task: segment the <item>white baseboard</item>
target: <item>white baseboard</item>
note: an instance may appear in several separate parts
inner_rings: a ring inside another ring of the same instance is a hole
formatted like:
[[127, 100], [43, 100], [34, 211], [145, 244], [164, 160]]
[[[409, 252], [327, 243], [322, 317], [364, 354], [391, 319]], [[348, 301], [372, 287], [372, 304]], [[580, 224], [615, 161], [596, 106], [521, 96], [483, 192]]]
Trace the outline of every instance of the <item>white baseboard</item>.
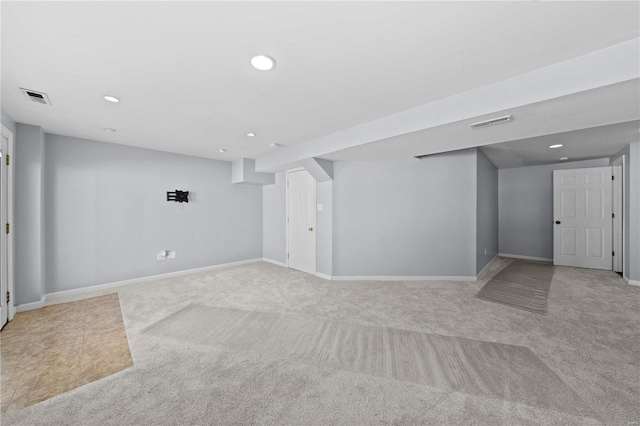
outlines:
[[287, 267], [286, 263], [281, 262], [274, 260], [266, 258], [262, 258], [262, 261], [280, 266], [285, 267]]
[[322, 278], [327, 280], [331, 280], [334, 278], [330, 275], [318, 272], [316, 272], [315, 275], [316, 276], [320, 278]]
[[17, 312], [17, 308], [15, 305], [11, 304], [10, 304], [8, 308], [8, 314], [9, 312], [8, 319], [11, 320], [12, 320]]
[[46, 296], [45, 294], [40, 301], [31, 303], [18, 305], [15, 308], [17, 313], [18, 312], [22, 312], [41, 308], [43, 307], [46, 300]]
[[477, 275], [476, 278], [477, 281], [481, 280], [482, 277], [498, 256], [497, 253], [485, 266]]
[[623, 279], [627, 284], [636, 286], [640, 286], [640, 281], [635, 280], [631, 280], [625, 276], [623, 276]]
[[547, 258], [528, 256], [519, 255], [503, 253], [498, 253], [498, 256], [503, 257], [519, 259], [528, 260], [540, 261], [549, 262], [553, 262], [553, 258]]
[[[162, 279], [187, 275], [212, 270], [258, 262], [263, 259], [259, 258], [203, 267], [161, 274], [121, 281], [74, 289], [50, 293], [45, 294], [39, 302], [17, 305], [17, 312], [21, 312], [41, 308], [46, 305], [66, 300], [73, 297], [85, 295], [88, 297], [92, 297], [97, 293], [107, 290], [129, 285]], [[82, 300], [82, 297], [77, 298]]]
[[340, 281], [477, 281], [476, 276], [332, 276], [331, 280]]

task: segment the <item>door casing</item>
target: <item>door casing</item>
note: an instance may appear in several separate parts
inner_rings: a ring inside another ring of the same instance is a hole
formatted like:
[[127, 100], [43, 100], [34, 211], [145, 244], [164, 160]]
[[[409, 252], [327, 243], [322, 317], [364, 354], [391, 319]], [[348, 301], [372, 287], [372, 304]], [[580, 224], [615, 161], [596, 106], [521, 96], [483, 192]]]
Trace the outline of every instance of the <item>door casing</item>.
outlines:
[[628, 219], [625, 215], [625, 156], [622, 155], [611, 162], [612, 170], [612, 175], [614, 176], [613, 185], [613, 211], [615, 215], [613, 219], [614, 224], [613, 229], [613, 250], [615, 254], [613, 257], [613, 270], [616, 272], [624, 272], [624, 266], [625, 260], [624, 256], [625, 238], [625, 234], [624, 230], [627, 224], [625, 223]]
[[[2, 266], [6, 270], [7, 290], [10, 294], [10, 299], [7, 305], [7, 317], [8, 321], [12, 321], [16, 313], [15, 300], [14, 269], [14, 222], [13, 218], [14, 200], [13, 187], [14, 189], [14, 166], [15, 162], [14, 151], [14, 134], [3, 125], [0, 128], [2, 136], [6, 137], [6, 144], [2, 140], [2, 159], [2, 166], [6, 172], [2, 175], [3, 180], [0, 183], [7, 190], [2, 192], [2, 205], [6, 205], [6, 209], [2, 209], [0, 221], [0, 234], [2, 237], [2, 255], [3, 259]], [[10, 231], [7, 235], [5, 230], [5, 225], [9, 223]], [[6, 157], [8, 154], [10, 161], [9, 167], [6, 164]], [[1, 294], [0, 296], [5, 300], [6, 294]]]

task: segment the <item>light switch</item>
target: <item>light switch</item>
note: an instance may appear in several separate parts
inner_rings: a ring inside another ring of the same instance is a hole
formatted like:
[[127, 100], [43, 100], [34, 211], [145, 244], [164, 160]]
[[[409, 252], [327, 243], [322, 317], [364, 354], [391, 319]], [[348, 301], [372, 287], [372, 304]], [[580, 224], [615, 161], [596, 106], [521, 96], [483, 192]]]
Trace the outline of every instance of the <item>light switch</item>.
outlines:
[[317, 211], [323, 211], [323, 204], [317, 204]]

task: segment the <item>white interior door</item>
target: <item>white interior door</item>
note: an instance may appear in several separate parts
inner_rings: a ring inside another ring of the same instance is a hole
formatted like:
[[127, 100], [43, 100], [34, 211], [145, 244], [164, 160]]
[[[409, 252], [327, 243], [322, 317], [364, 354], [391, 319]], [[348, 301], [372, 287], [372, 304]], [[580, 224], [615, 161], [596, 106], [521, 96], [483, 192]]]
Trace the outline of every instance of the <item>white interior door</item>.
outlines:
[[8, 201], [8, 196], [6, 156], [8, 149], [8, 138], [2, 133], [0, 147], [0, 225], [1, 223], [0, 232], [0, 329], [4, 326], [8, 320], [8, 305], [6, 297], [8, 290], [8, 241], [7, 234], [4, 228], [6, 223], [8, 223], [8, 211], [7, 207]]
[[305, 169], [287, 172], [288, 222], [288, 267], [312, 274], [316, 274], [316, 213], [315, 209], [316, 197], [316, 181]]
[[554, 264], [558, 265], [611, 270], [612, 266], [612, 173], [610, 167], [597, 167], [596, 168], [565, 170], [556, 170], [553, 175], [554, 193]]

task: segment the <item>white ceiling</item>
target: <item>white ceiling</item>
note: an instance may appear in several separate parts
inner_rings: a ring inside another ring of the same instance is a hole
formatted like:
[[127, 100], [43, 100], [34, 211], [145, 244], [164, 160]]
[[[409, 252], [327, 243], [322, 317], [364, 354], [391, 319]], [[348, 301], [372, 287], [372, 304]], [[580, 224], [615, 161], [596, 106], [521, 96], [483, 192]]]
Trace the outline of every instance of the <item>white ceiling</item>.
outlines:
[[[490, 145], [509, 141], [530, 140], [563, 132], [600, 127], [606, 131], [609, 127], [600, 126], [631, 121], [640, 119], [640, 81], [635, 79], [624, 82], [528, 105], [475, 118], [456, 122], [373, 142], [331, 153], [323, 158], [333, 160], [374, 160], [399, 159], [448, 151], [453, 147], [457, 149]], [[468, 126], [478, 121], [499, 117], [505, 115], [513, 115], [513, 121], [484, 128], [473, 129]], [[629, 134], [632, 138], [628, 142], [640, 140], [640, 135], [637, 131]], [[534, 157], [523, 159], [524, 162], [535, 161]], [[513, 167], [512, 164], [498, 167]], [[619, 141], [615, 137], [610, 140]], [[606, 144], [604, 136], [602, 143]]]
[[[481, 147], [481, 149], [498, 168], [509, 168], [562, 162], [558, 158], [568, 157], [569, 161], [611, 157], [631, 142], [640, 140], [640, 120], [621, 123], [530, 138]], [[561, 148], [549, 149], [549, 145], [564, 144]]]
[[[235, 2], [98, 2], [2, 2], [2, 108], [17, 121], [41, 126], [48, 132], [225, 160], [260, 157], [271, 151], [270, 144], [294, 145], [388, 115], [638, 37], [639, 6], [637, 2], [471, 2]], [[266, 53], [278, 60], [276, 70], [266, 72], [255, 71], [249, 64], [250, 57], [259, 53]], [[17, 88], [22, 87], [47, 92], [54, 106], [44, 107], [27, 102]], [[121, 104], [109, 104], [101, 98], [107, 93], [122, 98]], [[119, 130], [114, 135], [102, 131], [105, 126]], [[254, 139], [244, 136], [249, 130], [258, 134]]]

